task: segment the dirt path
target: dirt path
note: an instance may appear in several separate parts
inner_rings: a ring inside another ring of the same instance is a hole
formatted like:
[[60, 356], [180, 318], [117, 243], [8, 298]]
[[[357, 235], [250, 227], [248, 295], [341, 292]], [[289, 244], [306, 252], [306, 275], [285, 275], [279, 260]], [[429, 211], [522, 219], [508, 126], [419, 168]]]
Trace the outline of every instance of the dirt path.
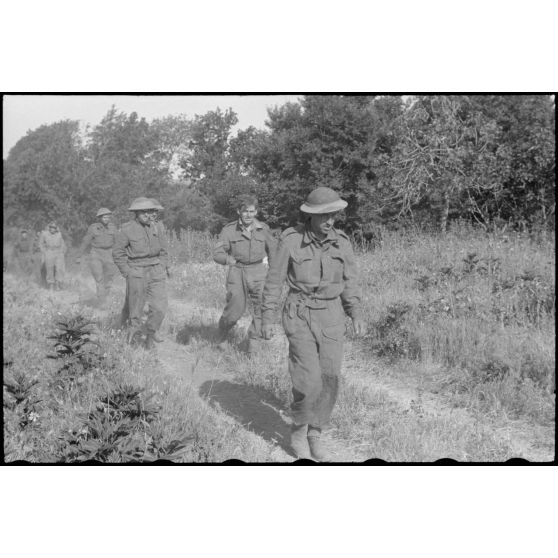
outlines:
[[[404, 410], [416, 409], [420, 414], [433, 417], [458, 418], [460, 422], [474, 423], [478, 420], [465, 409], [452, 406], [442, 397], [423, 388], [413, 376], [406, 377], [404, 382], [392, 376], [386, 377], [382, 372], [382, 365], [356, 344], [348, 342], [346, 346], [346, 356], [343, 367], [343, 373], [350, 382], [365, 388], [383, 392]], [[554, 460], [555, 452], [554, 445], [550, 443], [555, 438], [555, 426], [535, 424], [522, 420], [494, 418], [490, 425], [491, 429], [504, 441], [511, 445], [514, 456], [536, 462], [549, 462]], [[366, 362], [366, 368], [362, 366], [362, 362]]]
[[[284, 409], [283, 403], [265, 389], [239, 379], [238, 368], [246, 365], [245, 357], [235, 348], [221, 352], [214, 346], [215, 325], [219, 316], [218, 310], [200, 307], [195, 301], [173, 299], [169, 303], [169, 311], [162, 328], [166, 340], [157, 345], [156, 351], [162, 375], [176, 380], [176, 386], [183, 385], [197, 393], [201, 400], [226, 421], [235, 421], [248, 432], [263, 439], [269, 447], [269, 454], [272, 461], [288, 462], [294, 460], [288, 446], [290, 420]], [[406, 378], [405, 382], [384, 374], [381, 364], [362, 351], [358, 343], [347, 342], [342, 373], [349, 383], [376, 392], [381, 392], [403, 410], [413, 409], [423, 415], [434, 417], [452, 417], [473, 424], [476, 419], [466, 409], [451, 407], [443, 398], [424, 390], [411, 378]], [[524, 421], [506, 421], [494, 422], [492, 429], [512, 446], [514, 455], [533, 461], [553, 461], [554, 449], [547, 440], [554, 440], [554, 427], [535, 426]], [[70, 305], [87, 305], [93, 294], [93, 279], [74, 275], [73, 290], [51, 294], [53, 300], [61, 300]], [[362, 458], [351, 444], [329, 432], [324, 432], [324, 444], [338, 462], [358, 461]], [[275, 350], [278, 355], [285, 355], [286, 343], [284, 336], [279, 335], [264, 347], [266, 351]], [[107, 318], [114, 308], [93, 308], [94, 315], [100, 318]], [[238, 327], [240, 333], [248, 326], [248, 318], [243, 318]], [[124, 288], [117, 284], [118, 301]], [[257, 355], [252, 365], [260, 365]]]
[[[197, 393], [201, 401], [219, 415], [222, 420], [239, 423], [247, 434], [259, 437], [269, 446], [269, 461], [280, 462], [293, 462], [294, 458], [288, 449], [289, 424], [283, 412], [279, 401], [271, 400], [267, 391], [237, 381], [233, 358], [211, 346], [202, 347], [190, 344], [191, 338], [200, 335], [211, 341], [215, 336], [215, 324], [220, 316], [217, 312], [201, 308], [194, 303], [172, 298], [169, 302], [169, 311], [162, 327], [164, 341], [156, 345], [156, 356], [159, 366], [157, 374], [167, 381], [174, 381], [177, 388]], [[105, 306], [97, 307], [94, 298], [94, 283], [89, 277], [73, 276], [72, 290], [51, 293], [51, 299], [73, 306], [85, 305], [89, 307], [95, 319], [107, 319], [115, 311]], [[116, 285], [117, 299], [123, 296], [123, 285]], [[191, 325], [198, 318], [202, 324]], [[240, 328], [247, 326], [244, 319]]]

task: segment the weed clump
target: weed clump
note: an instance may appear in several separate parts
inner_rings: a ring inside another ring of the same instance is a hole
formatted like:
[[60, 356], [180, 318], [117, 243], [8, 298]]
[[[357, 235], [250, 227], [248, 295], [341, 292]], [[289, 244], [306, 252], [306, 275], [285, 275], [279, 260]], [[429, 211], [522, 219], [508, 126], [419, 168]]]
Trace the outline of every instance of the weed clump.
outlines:
[[160, 434], [156, 434], [152, 429], [152, 424], [156, 419], [161, 406], [155, 403], [153, 395], [142, 395], [145, 390], [136, 386], [125, 384], [116, 387], [112, 392], [106, 394], [99, 399], [94, 410], [89, 412], [76, 427], [69, 429], [63, 439], [63, 460], [68, 462], [92, 460], [108, 463], [129, 462], [146, 462], [162, 459], [174, 460], [179, 458], [186, 449], [191, 436], [165, 443]]
[[419, 358], [421, 353], [421, 349], [417, 339], [413, 334], [411, 330], [406, 324], [406, 320], [408, 315], [412, 309], [411, 305], [405, 302], [397, 302], [388, 306], [385, 313], [373, 326], [373, 331], [376, 333], [372, 343], [372, 348], [378, 356], [391, 359], [395, 359], [404, 357], [414, 359]]

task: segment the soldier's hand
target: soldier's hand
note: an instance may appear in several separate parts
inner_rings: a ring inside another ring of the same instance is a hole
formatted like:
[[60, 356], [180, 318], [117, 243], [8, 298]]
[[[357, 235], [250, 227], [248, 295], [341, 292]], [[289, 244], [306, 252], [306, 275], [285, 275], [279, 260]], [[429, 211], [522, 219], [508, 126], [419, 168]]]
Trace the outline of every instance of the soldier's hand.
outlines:
[[270, 340], [273, 336], [273, 326], [269, 324], [262, 326], [262, 337], [266, 340]]
[[75, 262], [76, 264], [80, 264], [81, 263], [81, 259], [80, 257], [76, 257]]
[[353, 319], [353, 330], [355, 335], [358, 336], [362, 336], [365, 334], [366, 330], [366, 325], [363, 319]]

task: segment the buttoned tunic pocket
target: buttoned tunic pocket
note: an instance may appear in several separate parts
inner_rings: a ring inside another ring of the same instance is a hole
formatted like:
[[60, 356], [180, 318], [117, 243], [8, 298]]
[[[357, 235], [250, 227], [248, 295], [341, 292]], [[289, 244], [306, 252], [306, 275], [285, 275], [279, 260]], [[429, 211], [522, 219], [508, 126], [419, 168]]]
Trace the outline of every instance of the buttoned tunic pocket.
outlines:
[[332, 251], [323, 257], [323, 262], [324, 273], [323, 280], [339, 285], [343, 281], [345, 261], [343, 254], [338, 250]]
[[291, 255], [291, 263], [292, 277], [294, 282], [306, 284], [316, 283], [319, 278], [319, 274], [315, 277], [316, 273], [313, 273], [313, 259], [312, 254], [306, 251], [296, 250]]

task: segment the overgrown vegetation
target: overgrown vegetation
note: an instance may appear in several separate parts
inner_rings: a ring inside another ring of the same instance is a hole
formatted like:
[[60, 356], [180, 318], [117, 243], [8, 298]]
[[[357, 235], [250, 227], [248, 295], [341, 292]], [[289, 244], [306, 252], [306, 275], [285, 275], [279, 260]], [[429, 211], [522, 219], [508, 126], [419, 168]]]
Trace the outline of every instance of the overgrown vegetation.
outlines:
[[[463, 225], [454, 226], [447, 234], [415, 235], [385, 231], [383, 238], [374, 251], [360, 253], [359, 261], [369, 333], [363, 341], [352, 340], [359, 356], [351, 355], [351, 366], [358, 368], [359, 379], [347, 375], [333, 419], [338, 432], [355, 451], [359, 459], [374, 456], [392, 460], [430, 460], [445, 457], [475, 461], [508, 459], [521, 453], [493, 432], [497, 425], [502, 429], [509, 419], [542, 428], [552, 426], [555, 406], [555, 346], [554, 331], [555, 309], [554, 242], [520, 233], [487, 233]], [[233, 341], [229, 365], [243, 385], [260, 387], [287, 407], [291, 399], [289, 378], [286, 369], [286, 346], [276, 339], [264, 344], [256, 361], [242, 357], [240, 340]], [[223, 301], [224, 277], [218, 277], [218, 267], [207, 264], [190, 268], [188, 275], [189, 293], [203, 293], [201, 308], [189, 318], [192, 332], [216, 322]], [[406, 390], [419, 390], [409, 409], [374, 387], [377, 379], [403, 385]], [[421, 408], [420, 393], [430, 394], [449, 409], [462, 409], [465, 414], [442, 418]], [[204, 343], [203, 336], [185, 340], [197, 346]]]
[[[447, 457], [463, 460], [492, 461], [527, 455], [512, 435], [502, 436], [509, 428], [523, 429], [545, 457], [554, 449], [552, 429], [555, 407], [555, 255], [554, 240], [524, 233], [489, 233], [460, 224], [445, 234], [414, 234], [386, 231], [373, 251], [358, 250], [368, 335], [362, 340], [352, 338], [349, 328], [344, 380], [332, 422], [335, 427], [331, 435], [343, 444], [352, 459], [378, 458], [396, 461], [427, 461]], [[226, 460], [265, 461], [284, 459], [285, 453], [271, 457], [273, 445], [284, 447], [288, 428], [279, 416], [290, 404], [291, 388], [286, 365], [287, 346], [281, 335], [261, 344], [259, 353], [251, 360], [242, 352], [243, 327], [237, 328], [225, 353], [215, 351], [214, 332], [224, 301], [224, 269], [206, 260], [213, 240], [208, 234], [189, 232], [189, 243], [174, 237], [171, 247], [174, 264], [168, 286], [172, 302], [165, 322], [166, 334], [188, 353], [177, 360], [179, 374], [169, 375], [155, 354], [127, 346], [121, 333], [110, 328], [119, 311], [122, 293], [114, 291], [106, 314], [59, 302], [28, 282], [4, 275], [4, 448], [6, 460], [127, 462], [160, 459], [189, 462]], [[220, 389], [209, 385], [204, 393], [193, 387], [198, 368], [218, 372], [231, 380]], [[275, 421], [270, 427], [284, 428], [280, 436], [262, 430], [259, 419], [243, 400], [244, 396]]]
[[244, 432], [232, 423], [224, 422], [197, 397], [193, 397], [187, 385], [179, 387], [175, 378], [166, 377], [160, 369], [156, 356], [141, 349], [132, 349], [125, 342], [124, 335], [110, 328], [111, 316], [101, 319], [63, 303], [56, 303], [34, 285], [7, 275], [4, 279], [4, 386], [3, 395], [4, 417], [4, 459], [9, 462], [17, 460], [36, 462], [80, 462], [91, 460], [108, 463], [149, 462], [160, 459], [178, 462], [207, 461], [223, 461], [248, 455], [253, 461], [261, 460], [263, 448], [250, 445]]
[[345, 230], [368, 242], [377, 238], [378, 227], [396, 228], [414, 226], [443, 229], [459, 218], [489, 230], [500, 227], [543, 232], [554, 227], [555, 197], [555, 109], [552, 95], [439, 95], [397, 96], [305, 95], [300, 101], [269, 109], [266, 130], [246, 129], [233, 134], [238, 118], [232, 110], [216, 110], [191, 118], [176, 114], [149, 122], [136, 113], [124, 114], [113, 106], [99, 123], [82, 136], [77, 121], [64, 121], [38, 127], [19, 140], [4, 161], [4, 222], [12, 226], [25, 225], [39, 231], [51, 218], [57, 220], [65, 235], [79, 242], [100, 205], [112, 208], [117, 225], [128, 219], [127, 206], [138, 194], [158, 198], [163, 204], [165, 226], [175, 231], [191, 229], [217, 232], [226, 221], [236, 217], [234, 198], [241, 193], [257, 193], [261, 203], [261, 216], [274, 228], [285, 228], [297, 222], [301, 201], [318, 184], [338, 190], [349, 203], [345, 216]]

